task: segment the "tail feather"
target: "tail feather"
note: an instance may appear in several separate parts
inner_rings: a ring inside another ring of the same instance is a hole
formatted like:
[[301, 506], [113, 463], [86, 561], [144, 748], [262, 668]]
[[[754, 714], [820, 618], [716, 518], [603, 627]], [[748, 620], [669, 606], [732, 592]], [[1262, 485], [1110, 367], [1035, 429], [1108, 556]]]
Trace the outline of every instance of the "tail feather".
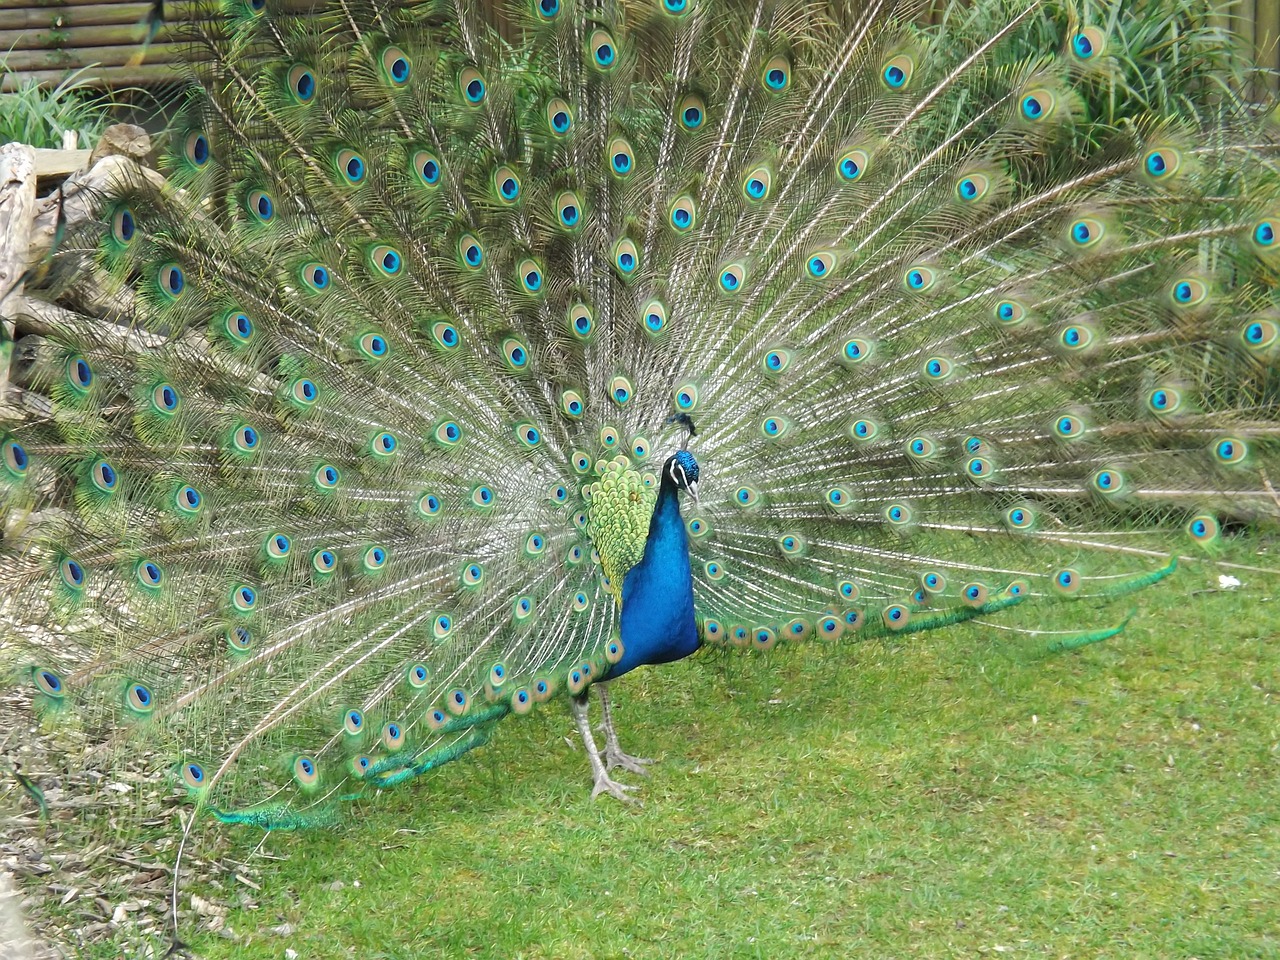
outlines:
[[[112, 752], [165, 755], [198, 803], [222, 820], [279, 829], [335, 823], [344, 802], [419, 776], [485, 742], [498, 721], [604, 677], [618, 653], [619, 596], [592, 544], [588, 492], [620, 455], [654, 488], [663, 452], [688, 441], [702, 464], [701, 502], [685, 513], [702, 641], [768, 648], [781, 640], [911, 634], [975, 619], [1053, 626], [1065, 600], [1118, 598], [1173, 574], [1172, 557], [1211, 557], [1225, 530], [1280, 516], [1268, 475], [1276, 462], [1275, 229], [1280, 208], [1274, 128], [1227, 94], [1207, 94], [1210, 57], [1166, 57], [1154, 12], [1104, 4], [1096, 22], [1076, 23], [1039, 4], [985, 0], [918, 27], [916, 5], [882, 1], [833, 11], [793, 0], [509, 3], [495, 22], [467, 3], [396, 6], [343, 0], [300, 14], [257, 0], [231, 0], [189, 27], [195, 85], [163, 163], [167, 187], [143, 177], [112, 196], [93, 230], [72, 224], [51, 258], [50, 289], [66, 292], [94, 277], [92, 300], [111, 299], [113, 323], [68, 314], [24, 342], [20, 379], [38, 412], [2, 436], [4, 617], [27, 637], [4, 655], [44, 716]], [[1060, 650], [1112, 637], [1123, 624], [1060, 635]], [[1156, 62], [1166, 85], [1154, 91], [1141, 75]]]

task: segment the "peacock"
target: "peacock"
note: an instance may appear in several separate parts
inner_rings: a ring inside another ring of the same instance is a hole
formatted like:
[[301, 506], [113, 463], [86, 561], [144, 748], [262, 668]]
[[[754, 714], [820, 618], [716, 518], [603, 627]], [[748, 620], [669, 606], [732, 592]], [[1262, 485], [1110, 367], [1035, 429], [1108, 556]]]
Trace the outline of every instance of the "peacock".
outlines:
[[[185, 26], [192, 79], [154, 175], [123, 181], [27, 277], [66, 305], [38, 327], [20, 320], [11, 373], [20, 411], [0, 428], [4, 666], [34, 730], [82, 745], [109, 763], [151, 762], [208, 818], [275, 831], [339, 824], [354, 801], [418, 778], [486, 743], [505, 720], [566, 703], [587, 750], [594, 793], [633, 800], [615, 771], [648, 772], [619, 742], [607, 690], [628, 673], [715, 646], [753, 650], [924, 633], [975, 619], [1068, 651], [1118, 635], [1129, 615], [1128, 594], [1166, 582], [1181, 563], [1212, 562], [1231, 535], [1280, 518], [1269, 472], [1280, 471], [1280, 196], [1275, 118], [1211, 70], [1171, 58], [1127, 4], [978, 0], [929, 17], [897, 0], [513, 0], [509, 3], [221, 0]], [[603, 746], [588, 721], [593, 695], [603, 711]]]

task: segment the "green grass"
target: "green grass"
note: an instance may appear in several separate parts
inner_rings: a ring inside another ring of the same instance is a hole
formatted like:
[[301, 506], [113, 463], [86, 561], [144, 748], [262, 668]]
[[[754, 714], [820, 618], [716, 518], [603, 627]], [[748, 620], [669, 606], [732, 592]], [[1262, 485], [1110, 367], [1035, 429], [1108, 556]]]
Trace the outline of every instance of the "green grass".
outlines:
[[236, 939], [185, 931], [202, 957], [280, 958], [290, 946], [302, 957], [973, 957], [1280, 957], [1280, 607], [1264, 582], [1248, 575], [1239, 591], [1186, 595], [1217, 582], [1215, 573], [1196, 569], [1139, 598], [1138, 615], [1122, 637], [1074, 653], [1043, 655], [1044, 639], [969, 626], [897, 643], [791, 648], [767, 656], [718, 652], [672, 666], [639, 672], [617, 687], [615, 699], [629, 749], [659, 758], [639, 809], [590, 798], [585, 757], [565, 743], [573, 728], [561, 708], [504, 727], [491, 745], [411, 788], [363, 806], [345, 830], [268, 837], [261, 851], [287, 860], [252, 860], [262, 834], [236, 831], [222, 855], [260, 868], [252, 905], [227, 918]]
[[[951, 957], [1280, 958], [1280, 584], [1245, 572], [1240, 590], [1194, 593], [1217, 585], [1216, 570], [1184, 568], [1161, 586], [1102, 608], [1073, 603], [1072, 627], [1110, 624], [1137, 608], [1122, 636], [1066, 654], [1045, 654], [1048, 639], [973, 624], [893, 641], [792, 646], [766, 655], [719, 651], [629, 676], [614, 692], [626, 747], [659, 760], [646, 782], [642, 809], [591, 798], [587, 765], [563, 705], [503, 724], [492, 744], [412, 785], [360, 805], [343, 829], [271, 834], [202, 822], [187, 853], [198, 878], [184, 886], [182, 936], [202, 958], [279, 958], [291, 947], [300, 958]], [[149, 898], [154, 917], [166, 890], [163, 877], [140, 891], [119, 879], [134, 873], [96, 853], [97, 893], [58, 903], [64, 889], [87, 886], [73, 876], [31, 911], [33, 926], [74, 928], [130, 899]], [[115, 807], [111, 821], [123, 827], [110, 846], [138, 862], [172, 863], [172, 817], [152, 799], [140, 815]], [[40, 844], [49, 853], [96, 846], [105, 827], [63, 809]], [[226, 936], [211, 932], [191, 910], [192, 894], [232, 907]], [[84, 949], [87, 958], [139, 957], [137, 933]], [[1231, 559], [1266, 564], [1254, 545], [1234, 545]]]

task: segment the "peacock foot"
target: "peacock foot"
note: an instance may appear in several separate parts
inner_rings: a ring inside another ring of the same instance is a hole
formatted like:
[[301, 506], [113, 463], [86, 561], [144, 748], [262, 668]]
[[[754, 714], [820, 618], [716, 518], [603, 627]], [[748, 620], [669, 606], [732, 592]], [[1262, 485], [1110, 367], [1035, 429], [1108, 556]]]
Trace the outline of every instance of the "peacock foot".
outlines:
[[605, 748], [604, 757], [607, 769], [611, 770], [618, 767], [631, 772], [648, 777], [649, 772], [644, 765], [652, 763], [652, 759], [628, 755], [619, 748], [616, 743], [609, 743]]
[[637, 790], [635, 786], [620, 783], [611, 779], [605, 771], [601, 770], [596, 773], [592, 796], [593, 800], [602, 793], [606, 793], [620, 801], [630, 804], [640, 804], [639, 800], [635, 797], [628, 795], [627, 791]]

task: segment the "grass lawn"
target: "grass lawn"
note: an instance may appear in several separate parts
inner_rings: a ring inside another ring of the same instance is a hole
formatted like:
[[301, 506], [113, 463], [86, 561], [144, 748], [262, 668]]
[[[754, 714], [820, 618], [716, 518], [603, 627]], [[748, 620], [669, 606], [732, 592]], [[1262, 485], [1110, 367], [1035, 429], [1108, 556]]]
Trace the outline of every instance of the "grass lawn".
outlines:
[[1090, 613], [1099, 626], [1138, 612], [1122, 636], [1071, 653], [1045, 654], [1046, 638], [969, 625], [892, 642], [792, 647], [764, 655], [714, 651], [669, 667], [639, 671], [615, 687], [615, 707], [628, 749], [658, 758], [638, 808], [590, 798], [587, 763], [563, 707], [504, 724], [492, 744], [419, 783], [360, 807], [348, 828], [298, 835], [215, 830], [224, 860], [252, 864], [259, 889], [234, 892], [247, 903], [225, 918], [233, 937], [207, 932], [191, 918], [183, 934], [199, 955], [214, 958], [349, 957], [975, 957], [1280, 957], [1280, 607], [1273, 583], [1245, 573], [1240, 590], [1187, 595], [1217, 585], [1217, 572], [1183, 569], [1163, 586]]

